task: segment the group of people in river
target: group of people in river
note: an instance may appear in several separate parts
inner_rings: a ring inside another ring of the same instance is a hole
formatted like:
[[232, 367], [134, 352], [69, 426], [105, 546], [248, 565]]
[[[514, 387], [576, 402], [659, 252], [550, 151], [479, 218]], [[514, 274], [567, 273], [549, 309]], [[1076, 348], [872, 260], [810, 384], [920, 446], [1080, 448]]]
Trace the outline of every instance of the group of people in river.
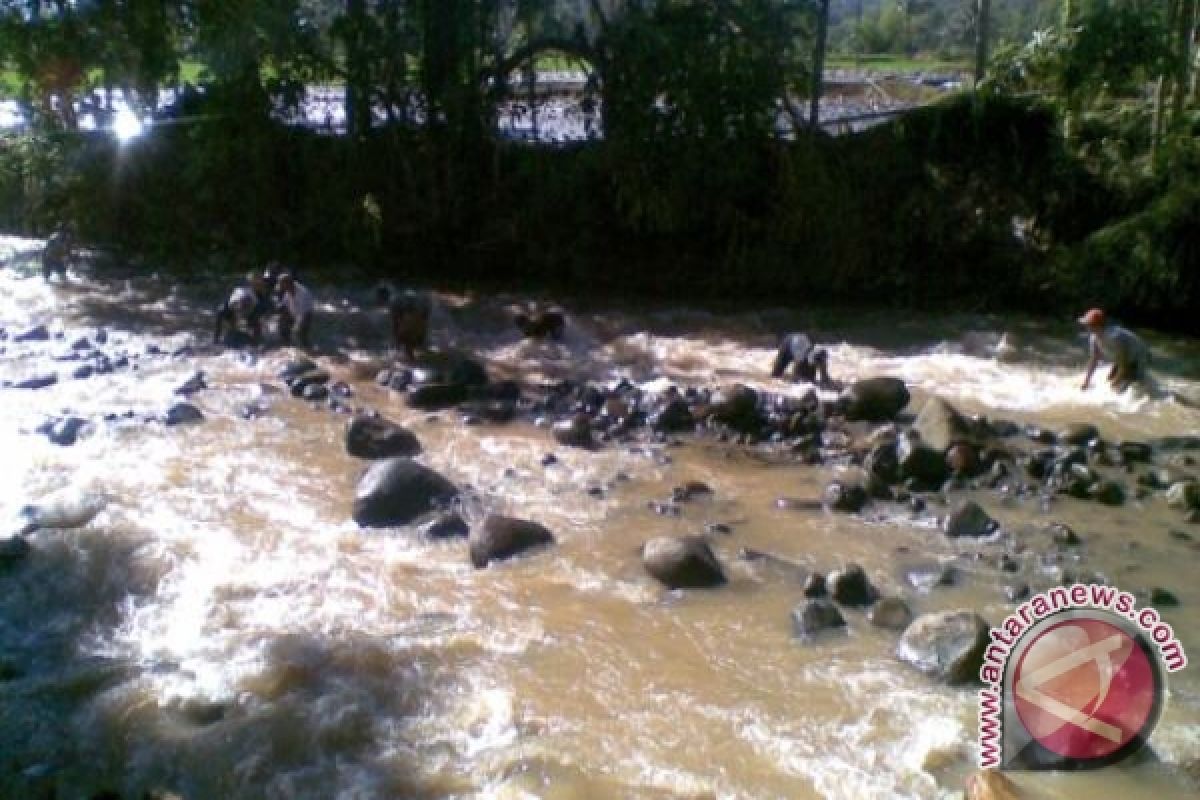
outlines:
[[276, 328], [281, 342], [286, 345], [294, 343], [305, 348], [309, 347], [315, 301], [311, 291], [274, 261], [262, 272], [253, 271], [247, 275], [245, 283], [234, 288], [227, 300], [218, 307], [215, 317], [214, 344], [222, 342], [237, 345], [262, 343], [265, 324], [271, 318], [277, 319]]
[[[274, 261], [264, 271], [248, 273], [244, 284], [236, 287], [217, 310], [213, 342], [237, 345], [262, 343], [265, 323], [274, 318], [280, 342], [309, 348], [315, 303], [312, 291]], [[1117, 393], [1148, 381], [1149, 350], [1141, 339], [1127, 328], [1112, 323], [1102, 309], [1092, 308], [1077, 320], [1089, 334], [1089, 357], [1081, 390], [1089, 390], [1094, 373], [1102, 360], [1111, 363], [1107, 382]], [[428, 348], [432, 298], [428, 293], [413, 291], [398, 292], [382, 285], [376, 292], [376, 304], [388, 309], [392, 344], [411, 362]], [[817, 346], [807, 334], [793, 331], [782, 338], [771, 369], [771, 378], [811, 383], [828, 390], [838, 387], [830, 375], [828, 350]], [[513, 323], [525, 338], [561, 340], [567, 322], [564, 313], [558, 309], [531, 308], [514, 313]], [[62, 226], [47, 241], [42, 252], [42, 276], [48, 281], [55, 275], [65, 280], [67, 268], [73, 259], [72, 235], [70, 229]]]

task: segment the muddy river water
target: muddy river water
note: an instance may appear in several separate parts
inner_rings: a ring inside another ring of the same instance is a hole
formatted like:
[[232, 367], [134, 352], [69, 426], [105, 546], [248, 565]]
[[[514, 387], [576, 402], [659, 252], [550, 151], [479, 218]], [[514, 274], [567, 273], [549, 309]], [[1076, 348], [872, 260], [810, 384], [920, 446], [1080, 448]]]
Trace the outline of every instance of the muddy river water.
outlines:
[[[793, 635], [790, 612], [804, 598], [797, 577], [778, 565], [738, 558], [743, 547], [768, 552], [815, 571], [860, 563], [882, 593], [902, 596], [917, 613], [967, 607], [995, 624], [1012, 611], [985, 543], [949, 539], [937, 530], [937, 506], [922, 515], [879, 503], [856, 515], [781, 509], [779, 497], [817, 497], [841, 466], [809, 466], [698, 436], [665, 443], [608, 444], [592, 452], [563, 447], [535, 423], [464, 425], [455, 412], [418, 412], [372, 378], [385, 359], [384, 320], [359, 305], [369, 291], [318, 287], [317, 360], [353, 389], [348, 405], [373, 408], [414, 431], [424, 446], [420, 460], [470, 491], [462, 512], [472, 523], [491, 511], [536, 520], [557, 534], [557, 546], [476, 571], [461, 540], [427, 541], [404, 528], [361, 531], [349, 516], [363, 462], [345, 453], [346, 417], [282, 393], [276, 374], [297, 352], [282, 347], [252, 354], [210, 349], [210, 315], [223, 287], [79, 271], [63, 286], [36, 275], [32, 240], [0, 239], [0, 378], [11, 382], [53, 371], [59, 381], [40, 390], [0, 388], [0, 520], [66, 487], [102, 492], [109, 505], [84, 528], [34, 532], [25, 558], [0, 565], [0, 798], [90, 798], [105, 790], [129, 798], [166, 790], [185, 798], [957, 798], [977, 759], [977, 692], [938, 684], [895, 658], [896, 637], [849, 609], [847, 632], [804, 644]], [[775, 392], [803, 392], [767, 376], [778, 334], [804, 329], [829, 346], [834, 377], [900, 376], [920, 403], [934, 392], [966, 412], [1046, 427], [1092, 422], [1109, 442], [1200, 433], [1200, 413], [1166, 395], [1117, 396], [1105, 387], [1078, 390], [1086, 353], [1071, 310], [1060, 320], [778, 308], [727, 313], [563, 302], [570, 319], [563, 343], [523, 342], [508, 322], [505, 305], [521, 298], [443, 294], [434, 317], [434, 343], [475, 353], [493, 377], [704, 386], [738, 382]], [[1071, 568], [1139, 593], [1162, 586], [1180, 602], [1161, 611], [1195, 661], [1200, 659], [1200, 530], [1155, 492], [1139, 500], [1130, 474], [1127, 501], [1117, 508], [1069, 498], [971, 493], [1009, 531], [1065, 522], [1084, 539]], [[1180, 770], [1200, 757], [1200, 669], [1173, 674], [1151, 757], [1093, 773], [1013, 775], [1028, 798], [1142, 799], [1196, 796]], [[711, 522], [731, 528], [711, 538], [731, 582], [717, 590], [667, 592], [643, 571], [638, 549], [651, 536], [702, 532]], [[1200, 397], [1200, 344], [1147, 333], [1163, 389]], [[170, 427], [153, 420], [179, 399], [172, 391], [199, 369], [209, 386], [190, 399], [206, 416], [200, 424]], [[73, 380], [72, 346], [83, 337], [129, 367]], [[920, 590], [905, 578], [906, 563], [954, 563], [956, 585]], [[47, 419], [66, 415], [87, 421], [73, 446], [59, 446], [36, 430]], [[671, 516], [652, 509], [686, 481], [702, 481], [714, 490]], [[16, 344], [11, 334], [44, 323], [50, 339]], [[1198, 473], [1182, 454], [1176, 468]]]

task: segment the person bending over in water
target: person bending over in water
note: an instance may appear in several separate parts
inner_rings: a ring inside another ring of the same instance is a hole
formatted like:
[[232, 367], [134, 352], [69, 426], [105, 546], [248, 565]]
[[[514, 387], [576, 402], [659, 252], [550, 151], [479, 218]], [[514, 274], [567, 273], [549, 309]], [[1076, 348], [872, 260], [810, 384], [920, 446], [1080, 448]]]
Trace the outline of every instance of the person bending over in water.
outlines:
[[48, 282], [56, 273], [60, 279], [65, 280], [68, 265], [73, 259], [72, 247], [73, 243], [71, 234], [67, 226], [60, 226], [50, 237], [47, 241], [41, 254], [42, 268], [42, 276]]
[[565, 327], [565, 316], [562, 311], [555, 309], [544, 310], [535, 308], [528, 312], [522, 311], [515, 314], [513, 319], [516, 326], [521, 332], [524, 337], [536, 339], [550, 338], [556, 340], [562, 340]]
[[280, 303], [279, 333], [284, 344], [291, 344], [293, 340], [303, 348], [310, 347], [310, 331], [315, 302], [313, 295], [309, 289], [294, 279], [290, 272], [280, 274], [277, 281]]
[[411, 362], [416, 360], [418, 350], [428, 350], [428, 329], [432, 306], [432, 299], [427, 293], [413, 291], [395, 292], [384, 285], [377, 289], [376, 298], [378, 305], [388, 307], [392, 340], [397, 350], [402, 351], [406, 359]]
[[1145, 382], [1147, 378], [1147, 369], [1149, 358], [1148, 350], [1140, 338], [1125, 328], [1107, 322], [1105, 312], [1099, 308], [1090, 310], [1078, 320], [1090, 332], [1089, 345], [1090, 355], [1081, 389], [1088, 390], [1094, 372], [1101, 359], [1112, 361], [1112, 366], [1107, 377], [1110, 384], [1115, 391], [1122, 392], [1136, 382]]
[[782, 378], [790, 365], [793, 367], [792, 379], [816, 384], [822, 387], [831, 387], [835, 385], [828, 371], [828, 355], [825, 349], [815, 347], [810, 338], [804, 333], [791, 333], [784, 337], [778, 350], [771, 373], [773, 378]]
[[248, 337], [251, 344], [261, 343], [263, 319], [275, 311], [271, 298], [270, 288], [263, 275], [252, 272], [247, 275], [246, 284], [235, 288], [226, 302], [217, 309], [213, 343], [218, 343], [228, 334], [240, 334]]

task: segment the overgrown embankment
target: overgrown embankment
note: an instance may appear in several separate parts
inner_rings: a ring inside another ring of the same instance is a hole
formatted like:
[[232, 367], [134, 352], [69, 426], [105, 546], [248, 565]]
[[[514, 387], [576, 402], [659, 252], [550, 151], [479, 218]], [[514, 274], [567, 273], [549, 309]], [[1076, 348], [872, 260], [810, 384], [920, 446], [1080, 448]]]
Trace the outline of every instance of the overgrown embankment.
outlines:
[[1039, 309], [1102, 303], [1132, 318], [1178, 327], [1195, 326], [1200, 238], [1200, 148], [1184, 139], [1172, 150], [1179, 166], [1156, 177], [1105, 174], [1062, 140], [1056, 114], [1022, 101], [990, 95], [964, 95], [859, 135], [776, 140], [628, 138], [556, 148], [535, 148], [399, 126], [375, 130], [363, 140], [322, 135], [257, 116], [227, 116], [202, 106], [130, 143], [79, 134], [51, 139], [6, 141], [0, 155], [0, 219], [8, 226], [45, 231], [57, 218], [74, 221], [82, 238], [184, 269], [247, 266], [280, 256], [315, 270], [335, 265], [339, 275], [390, 274], [405, 280], [594, 290], [698, 300], [729, 299], [904, 305]]

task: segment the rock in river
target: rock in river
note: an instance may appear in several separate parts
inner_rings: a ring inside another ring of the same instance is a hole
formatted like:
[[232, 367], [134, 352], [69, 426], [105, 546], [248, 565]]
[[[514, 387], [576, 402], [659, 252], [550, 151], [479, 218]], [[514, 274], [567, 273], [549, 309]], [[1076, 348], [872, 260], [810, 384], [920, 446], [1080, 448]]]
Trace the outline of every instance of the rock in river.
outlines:
[[724, 584], [726, 579], [720, 564], [707, 541], [702, 536], [682, 536], [678, 537], [658, 537], [647, 541], [643, 547], [643, 564], [649, 574], [671, 589], [686, 588], [707, 588]]
[[944, 529], [947, 536], [952, 538], [967, 537], [980, 537], [989, 535], [995, 531], [998, 525], [975, 501], [966, 501], [959, 504], [952, 512], [946, 520]]
[[492, 514], [487, 516], [483, 523], [471, 531], [468, 542], [471, 562], [477, 568], [483, 568], [491, 562], [511, 558], [533, 548], [555, 543], [555, 538], [551, 532], [543, 526], [535, 522]]
[[420, 453], [422, 449], [417, 437], [407, 429], [381, 416], [361, 414], [354, 417], [347, 427], [346, 440], [346, 448], [348, 453], [353, 456], [366, 459], [379, 459], [414, 456]]
[[457, 495], [458, 489], [440, 474], [408, 458], [396, 457], [375, 462], [367, 469], [358, 485], [353, 507], [353, 518], [360, 527], [386, 527], [405, 524], [447, 502]]
[[904, 382], [900, 379], [888, 377], [876, 377], [857, 381], [844, 391], [840, 401], [844, 407], [847, 419], [879, 422], [891, 420], [909, 404], [910, 395]]
[[956, 443], [972, 441], [970, 426], [965, 417], [948, 403], [938, 397], [931, 397], [924, 405], [914, 424], [914, 428], [920, 436], [922, 442], [935, 450], [945, 453]]
[[204, 417], [203, 413], [196, 407], [188, 403], [178, 403], [171, 406], [166, 413], [164, 421], [167, 426], [173, 426], [198, 422], [203, 421]]
[[553, 428], [553, 436], [558, 443], [564, 446], [582, 448], [587, 449], [593, 447], [595, 443], [593, 437], [590, 418], [584, 413], [579, 413], [566, 420], [556, 423]]
[[823, 631], [839, 628], [844, 628], [846, 624], [845, 620], [838, 608], [828, 599], [812, 598], [797, 606], [792, 612], [793, 630], [800, 639], [811, 639]]
[[951, 685], [959, 685], [977, 681], [979, 672], [988, 643], [990, 626], [984, 619], [974, 612], [966, 610], [926, 613], [912, 622], [902, 636], [895, 653], [899, 659], [914, 666], [938, 680]]
[[862, 567], [856, 564], [850, 564], [845, 567], [830, 573], [826, 581], [829, 592], [833, 600], [841, 605], [862, 607], [872, 604], [878, 597], [878, 592], [870, 583]]

